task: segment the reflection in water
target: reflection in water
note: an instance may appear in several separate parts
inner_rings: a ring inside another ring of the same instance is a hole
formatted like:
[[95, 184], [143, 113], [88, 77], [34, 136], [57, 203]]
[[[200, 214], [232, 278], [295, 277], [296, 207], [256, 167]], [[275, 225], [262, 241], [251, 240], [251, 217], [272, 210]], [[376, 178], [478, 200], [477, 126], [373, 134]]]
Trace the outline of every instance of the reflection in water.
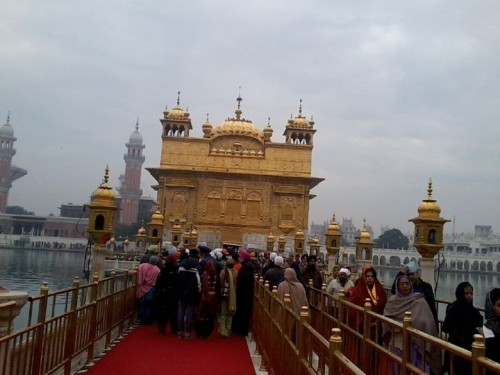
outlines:
[[84, 254], [83, 252], [62, 252], [50, 250], [38, 250], [0, 249], [0, 285], [10, 290], [26, 291], [31, 295], [38, 295], [43, 282], [47, 282], [49, 286], [49, 291], [53, 291], [71, 286], [74, 276], [82, 277], [82, 273]]

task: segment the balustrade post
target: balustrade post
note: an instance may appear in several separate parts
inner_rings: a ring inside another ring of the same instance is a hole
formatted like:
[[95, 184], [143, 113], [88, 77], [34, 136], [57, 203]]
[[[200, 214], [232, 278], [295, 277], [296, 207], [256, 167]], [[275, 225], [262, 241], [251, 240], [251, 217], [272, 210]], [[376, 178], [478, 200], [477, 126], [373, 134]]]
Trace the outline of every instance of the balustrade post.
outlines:
[[291, 331], [292, 327], [294, 330], [294, 325], [290, 323], [289, 314], [288, 316], [287, 307], [291, 309], [291, 297], [288, 293], [284, 296], [282, 313], [279, 319], [281, 320], [280, 322], [280, 326], [284, 328], [282, 334], [286, 337], [290, 338], [293, 337], [293, 333]]
[[472, 361], [471, 359], [472, 371], [472, 375], [480, 375], [483, 373], [480, 368], [478, 361], [477, 361], [479, 357], [484, 356], [485, 356], [485, 340], [483, 336], [478, 334], [477, 334], [475, 335], [474, 336], [474, 341], [471, 347]]
[[361, 367], [364, 372], [368, 372], [369, 368], [369, 347], [368, 342], [371, 338], [371, 326], [370, 317], [368, 314], [371, 310], [370, 298], [366, 298], [365, 301], [363, 315], [363, 340], [361, 348]]
[[407, 363], [411, 362], [411, 337], [407, 329], [412, 327], [412, 312], [406, 311], [403, 321], [402, 344], [402, 364], [400, 374], [404, 375], [408, 373], [406, 366]]
[[329, 375], [340, 375], [341, 371], [340, 366], [338, 366], [337, 360], [335, 354], [337, 352], [342, 352], [342, 343], [341, 330], [338, 328], [331, 328], [331, 335], [329, 341]]
[[49, 290], [48, 283], [44, 282], [41, 287], [40, 293], [42, 297], [39, 303], [38, 319], [34, 343], [34, 353], [32, 369], [32, 374], [37, 375], [42, 373], [42, 361], [44, 349], [44, 340], [45, 336], [44, 334], [46, 317], [46, 313], [48, 301], [48, 296]]
[[[97, 303], [94, 299], [90, 305], [90, 312], [91, 310], [90, 316], [89, 333], [88, 338], [89, 336], [90, 342], [87, 351], [87, 364], [93, 363], [94, 357], [94, 351], [97, 334]], [[93, 289], [96, 284], [94, 282]]]
[[127, 308], [128, 282], [129, 273], [128, 269], [127, 269], [123, 271], [121, 287], [122, 287], [121, 292], [121, 299], [119, 319], [120, 319], [119, 329], [119, 333], [118, 334], [120, 338], [123, 335], [125, 318], [127, 315], [127, 311], [126, 306]]
[[77, 312], [76, 312], [78, 305], [78, 295], [80, 282], [79, 277], [75, 276], [73, 282], [73, 287], [71, 301], [71, 309], [70, 314], [68, 317], [68, 327], [66, 331], [65, 345], [64, 350], [64, 357], [66, 361], [64, 368], [64, 374], [71, 374], [71, 359], [74, 353], [75, 347], [77, 324]]
[[105, 347], [108, 348], [111, 342], [111, 336], [113, 323], [114, 303], [115, 295], [115, 291], [116, 273], [114, 270], [111, 272], [110, 289], [106, 298], [107, 302], [106, 304], [107, 308], [106, 313], [106, 340]]
[[300, 320], [298, 336], [296, 339], [298, 343], [299, 355], [299, 361], [301, 364], [303, 359], [307, 363], [307, 358], [308, 348], [310, 347], [309, 343], [310, 341], [310, 337], [305, 326], [306, 323], [309, 323], [310, 317], [309, 308], [306, 306], [302, 306], [300, 314]]
[[337, 302], [333, 296], [334, 300], [334, 301], [337, 305], [338, 317], [338, 323], [339, 327], [343, 322], [345, 324], [346, 321], [345, 316], [345, 305], [346, 297], [343, 291], [342, 292], [338, 294], [338, 300]]
[[96, 272], [93, 276], [92, 280], [91, 293], [91, 302], [96, 302], [98, 298], [99, 279], [98, 275]]

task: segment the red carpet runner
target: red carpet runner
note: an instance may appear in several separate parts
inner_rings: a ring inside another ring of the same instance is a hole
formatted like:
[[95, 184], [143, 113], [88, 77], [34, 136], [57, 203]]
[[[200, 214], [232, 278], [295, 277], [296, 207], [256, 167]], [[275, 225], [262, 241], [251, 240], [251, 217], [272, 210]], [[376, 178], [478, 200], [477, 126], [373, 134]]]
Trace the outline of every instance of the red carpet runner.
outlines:
[[157, 332], [157, 326], [139, 326], [113, 348], [86, 373], [90, 375], [130, 374], [139, 375], [143, 374], [152, 375], [158, 374], [179, 375], [196, 375], [202, 373], [206, 375], [250, 375], [255, 373], [246, 342], [245, 337], [231, 337], [227, 339], [221, 339], [215, 331], [211, 338], [203, 340], [194, 338], [190, 340], [182, 340], [170, 334], [161, 337]]

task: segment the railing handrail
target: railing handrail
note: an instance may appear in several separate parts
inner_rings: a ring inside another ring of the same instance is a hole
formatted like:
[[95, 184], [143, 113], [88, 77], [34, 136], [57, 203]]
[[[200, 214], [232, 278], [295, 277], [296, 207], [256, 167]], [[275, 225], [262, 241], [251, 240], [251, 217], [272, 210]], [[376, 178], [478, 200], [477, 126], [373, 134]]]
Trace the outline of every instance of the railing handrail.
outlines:
[[[0, 339], [0, 370], [7, 374], [27, 373], [38, 375], [52, 373], [57, 369], [63, 369], [64, 374], [71, 374], [85, 365], [91, 363], [98, 354], [110, 346], [111, 342], [118, 337], [135, 322], [136, 306], [135, 293], [136, 289], [137, 271], [126, 271], [118, 277], [113, 271], [111, 276], [100, 280], [95, 278], [88, 284], [80, 285], [77, 277], [73, 286], [50, 293], [46, 284], [42, 286], [40, 295], [31, 298], [30, 317], [34, 310], [33, 303], [38, 302], [38, 314], [33, 324]], [[63, 299], [63, 311], [55, 311], [54, 303], [48, 303], [49, 298], [54, 301], [59, 298]], [[75, 297], [82, 301], [75, 301]]]
[[[411, 313], [407, 314], [404, 322], [398, 322], [372, 311], [369, 303], [362, 307], [352, 304], [342, 295], [334, 297], [325, 293], [324, 289], [320, 290], [309, 287], [308, 294], [310, 305], [306, 319], [291, 318], [293, 312], [287, 304], [279, 300], [276, 293], [270, 292], [267, 285], [256, 278], [255, 287], [254, 320], [253, 337], [262, 356], [262, 368], [271, 368], [273, 373], [308, 374], [340, 373], [337, 367], [342, 367], [342, 372], [353, 374], [378, 373], [379, 367], [370, 367], [373, 361], [385, 361], [399, 367], [402, 374], [411, 373], [424, 374], [426, 370], [412, 363], [410, 359], [410, 344], [417, 342], [425, 348], [435, 348], [428, 352], [422, 353], [424, 361], [431, 361], [434, 354], [448, 352], [451, 358], [463, 358], [472, 362], [472, 375], [479, 375], [484, 369], [500, 372], [500, 364], [485, 358], [484, 337], [477, 335], [470, 351], [412, 327]], [[391, 347], [384, 347], [378, 340], [382, 324], [401, 335], [403, 356], [399, 356], [392, 351]], [[288, 355], [286, 363], [272, 359], [284, 353], [284, 349]], [[364, 328], [360, 332], [350, 326], [362, 322]], [[335, 315], [330, 315], [326, 310], [334, 308]], [[309, 349], [304, 349], [304, 340], [309, 343]], [[295, 328], [290, 331], [290, 319]], [[324, 353], [329, 350], [330, 354], [328, 359]], [[287, 350], [291, 345], [295, 350]], [[318, 363], [313, 364], [315, 357]]]

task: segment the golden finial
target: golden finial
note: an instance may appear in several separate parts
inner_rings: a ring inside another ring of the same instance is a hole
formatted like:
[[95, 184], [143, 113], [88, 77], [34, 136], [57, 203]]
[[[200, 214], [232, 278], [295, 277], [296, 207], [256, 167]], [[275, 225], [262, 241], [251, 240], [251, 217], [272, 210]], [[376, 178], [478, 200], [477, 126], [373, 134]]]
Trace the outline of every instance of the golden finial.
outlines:
[[180, 104], [180, 96], [181, 92], [179, 90], [178, 92], [177, 95], [178, 93], [177, 102], [177, 106], [181, 105]]
[[271, 127], [270, 121], [270, 117], [268, 117], [268, 121], [267, 126], [270, 127]]
[[241, 85], [239, 88], [239, 94], [236, 100], [237, 100], [238, 104], [237, 106], [237, 110], [235, 112], [237, 121], [238, 120], [240, 120], [240, 117], [242, 112], [240, 108], [241, 102], [242, 101], [241, 94]]
[[429, 178], [427, 193], [428, 191], [428, 200], [432, 200], [433, 199], [432, 196], [432, 190], [433, 192], [432, 185], [432, 178]]
[[300, 99], [299, 110], [299, 117], [303, 116], [302, 115], [302, 99]]
[[209, 113], [207, 113], [206, 116], [207, 116], [206, 121], [208, 124], [209, 120]]
[[107, 183], [108, 183], [109, 177], [109, 165], [106, 165], [104, 179], [104, 181], [102, 182]]
[[335, 212], [333, 212], [332, 218], [332, 222], [335, 222]]
[[135, 131], [138, 131], [139, 127], [139, 117], [137, 117]]

